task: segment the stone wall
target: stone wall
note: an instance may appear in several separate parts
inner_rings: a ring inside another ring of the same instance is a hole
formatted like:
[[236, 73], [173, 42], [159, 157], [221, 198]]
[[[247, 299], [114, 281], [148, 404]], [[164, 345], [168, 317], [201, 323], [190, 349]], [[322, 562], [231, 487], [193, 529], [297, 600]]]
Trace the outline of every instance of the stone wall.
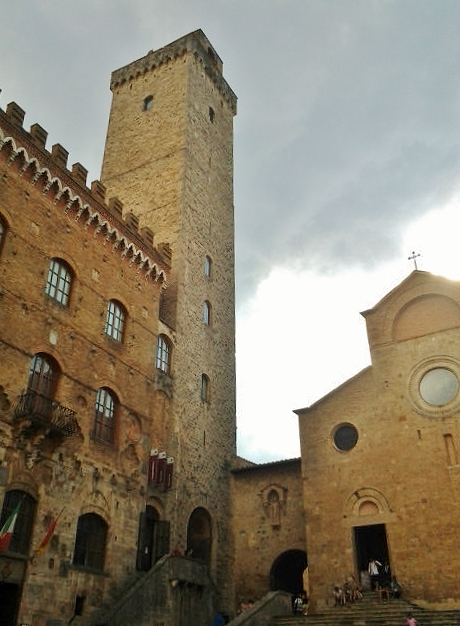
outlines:
[[305, 551], [305, 543], [302, 488], [300, 473], [300, 459], [288, 460], [233, 470], [232, 477], [233, 526], [235, 537], [235, 558], [234, 569], [235, 573], [237, 606], [244, 601], [261, 599], [271, 588], [270, 583], [271, 571], [277, 559], [283, 554], [292, 550]]

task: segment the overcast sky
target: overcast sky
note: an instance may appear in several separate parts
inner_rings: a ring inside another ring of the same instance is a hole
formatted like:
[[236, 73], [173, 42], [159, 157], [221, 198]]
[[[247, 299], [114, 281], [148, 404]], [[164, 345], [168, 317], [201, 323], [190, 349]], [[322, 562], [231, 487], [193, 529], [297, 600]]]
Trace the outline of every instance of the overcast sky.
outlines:
[[460, 220], [460, 0], [131, 0], [0, 0], [0, 108], [14, 100], [26, 111], [25, 128], [37, 122], [49, 132], [47, 147], [60, 142], [69, 152], [69, 164], [80, 162], [89, 170], [88, 182], [99, 178], [111, 97], [110, 72], [201, 27], [224, 62], [224, 76], [238, 97], [238, 114], [235, 120], [235, 179], [238, 408], [238, 453], [254, 461], [270, 461], [299, 455], [297, 419], [291, 410], [309, 405], [369, 363], [365, 324], [359, 312], [371, 307], [415, 268], [408, 256], [415, 249], [419, 269], [460, 279], [460, 263], [457, 238]]

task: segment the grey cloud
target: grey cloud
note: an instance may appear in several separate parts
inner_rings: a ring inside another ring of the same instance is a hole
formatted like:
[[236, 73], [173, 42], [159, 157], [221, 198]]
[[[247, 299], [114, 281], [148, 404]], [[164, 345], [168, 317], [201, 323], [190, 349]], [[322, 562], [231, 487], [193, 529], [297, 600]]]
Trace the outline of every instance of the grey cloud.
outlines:
[[[303, 265], [319, 271], [330, 271], [345, 265], [362, 266], [392, 258], [397, 250], [403, 228], [409, 221], [448, 200], [458, 187], [460, 144], [458, 41], [454, 26], [460, 16], [460, 6], [450, 2], [430, 3], [380, 3], [345, 3], [336, 11], [337, 3], [324, 3], [313, 42], [297, 38], [290, 46], [290, 54], [282, 55], [284, 72], [267, 81], [258, 106], [270, 108], [270, 112], [248, 111], [239, 131], [243, 137], [243, 157], [237, 163], [237, 197], [238, 217], [237, 258], [240, 288], [251, 291], [251, 282], [266, 273], [274, 263]], [[295, 27], [301, 33], [304, 24]]]
[[272, 267], [284, 263], [331, 273], [342, 266], [364, 266], [395, 257], [403, 228], [411, 219], [445, 202], [458, 189], [460, 144], [459, 38], [456, 31], [460, 19], [460, 4], [455, 0], [355, 1], [299, 0], [209, 0], [160, 2], [155, 0], [115, 0], [109, 3], [84, 0], [66, 2], [66, 11], [57, 11], [55, 3], [32, 3], [20, 0], [2, 6], [2, 35], [0, 41], [2, 108], [13, 99], [28, 112], [27, 123], [38, 122], [50, 132], [49, 144], [60, 142], [70, 151], [70, 162], [81, 161], [90, 171], [91, 180], [98, 177], [110, 104], [109, 72], [197, 28], [203, 29], [224, 61], [224, 75], [240, 100], [235, 125], [235, 184], [237, 275], [238, 301], [241, 306]]

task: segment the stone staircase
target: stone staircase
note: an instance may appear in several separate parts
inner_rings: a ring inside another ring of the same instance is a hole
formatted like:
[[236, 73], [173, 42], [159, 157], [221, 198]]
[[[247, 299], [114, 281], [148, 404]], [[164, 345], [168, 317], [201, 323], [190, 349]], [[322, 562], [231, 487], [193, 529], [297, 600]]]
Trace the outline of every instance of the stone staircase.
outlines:
[[366, 592], [358, 602], [342, 607], [329, 607], [323, 610], [320, 614], [303, 616], [284, 616], [276, 617], [273, 623], [277, 626], [404, 626], [407, 613], [411, 612], [416, 619], [419, 626], [451, 626], [460, 625], [460, 610], [449, 610], [437, 611], [420, 608], [400, 598], [381, 602], [374, 592]]

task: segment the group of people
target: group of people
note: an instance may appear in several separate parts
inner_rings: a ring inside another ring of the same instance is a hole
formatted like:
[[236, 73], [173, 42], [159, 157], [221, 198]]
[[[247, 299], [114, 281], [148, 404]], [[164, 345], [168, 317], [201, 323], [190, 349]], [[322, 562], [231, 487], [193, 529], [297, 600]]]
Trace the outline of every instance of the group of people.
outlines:
[[334, 588], [334, 606], [343, 606], [349, 603], [354, 603], [362, 597], [362, 591], [360, 586], [352, 574], [344, 583], [343, 585], [336, 585]]
[[370, 579], [372, 590], [384, 590], [387, 594], [388, 599], [391, 597], [400, 597], [401, 593], [401, 588], [394, 575], [392, 575], [389, 563], [386, 560], [383, 565], [379, 560], [371, 559], [368, 565], [368, 572]]
[[307, 596], [305, 591], [302, 591], [302, 593], [294, 595], [292, 599], [292, 609], [294, 614], [300, 614], [307, 615], [308, 609], [308, 601]]

